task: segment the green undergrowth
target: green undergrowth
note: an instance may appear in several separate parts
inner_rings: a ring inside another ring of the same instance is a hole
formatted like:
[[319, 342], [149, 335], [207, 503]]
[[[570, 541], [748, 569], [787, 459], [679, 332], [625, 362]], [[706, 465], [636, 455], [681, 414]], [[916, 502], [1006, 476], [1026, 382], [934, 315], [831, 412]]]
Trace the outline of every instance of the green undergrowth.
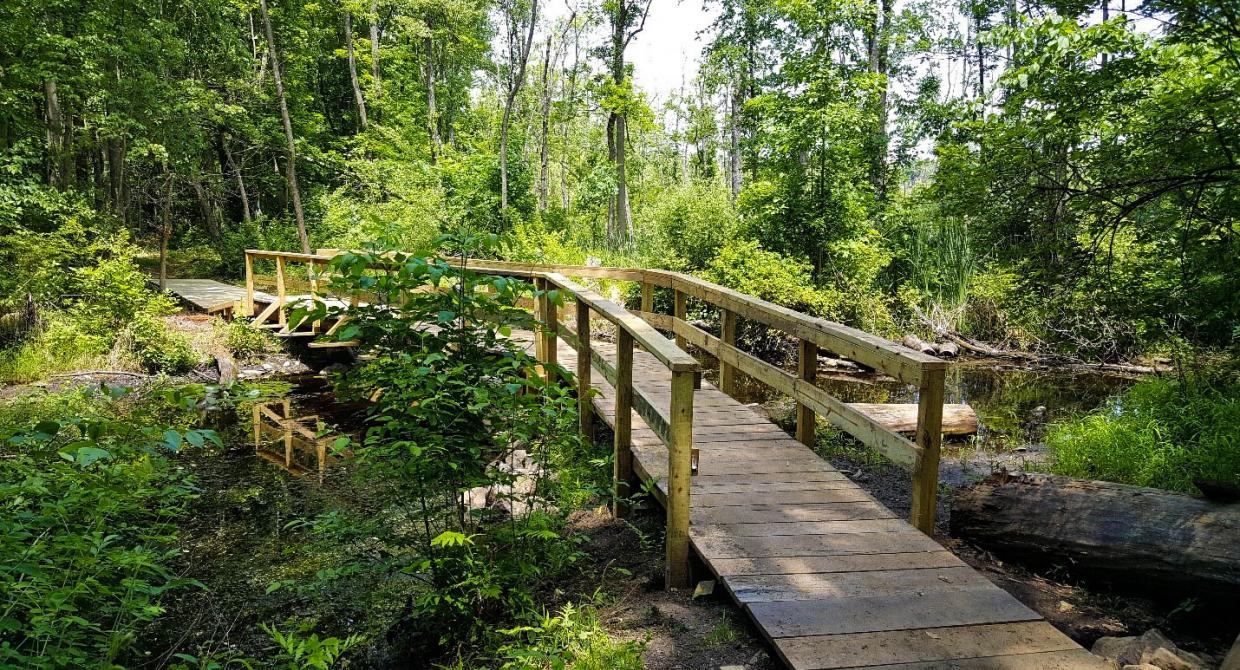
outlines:
[[1240, 383], [1233, 374], [1222, 372], [1193, 372], [1178, 378], [1159, 377], [1143, 380], [1112, 400], [1104, 409], [1081, 418], [1052, 426], [1046, 439], [1056, 458], [1051, 470], [1057, 474], [1199, 494], [1202, 482], [1240, 488]]

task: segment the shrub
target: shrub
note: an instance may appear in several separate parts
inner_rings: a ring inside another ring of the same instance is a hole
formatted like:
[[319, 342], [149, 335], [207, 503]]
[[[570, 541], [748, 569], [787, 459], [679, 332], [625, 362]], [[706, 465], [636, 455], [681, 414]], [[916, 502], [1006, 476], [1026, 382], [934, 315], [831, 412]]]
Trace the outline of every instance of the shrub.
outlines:
[[1116, 398], [1106, 410], [1072, 421], [1052, 426], [1046, 440], [1057, 458], [1051, 470], [1058, 474], [1193, 493], [1198, 492], [1196, 482], [1204, 480], [1240, 487], [1240, 382], [1219, 373], [1201, 373], [1187, 376], [1180, 380], [1157, 378], [1144, 380]]
[[164, 321], [146, 314], [139, 314], [126, 332], [131, 339], [131, 347], [137, 358], [148, 371], [175, 374], [185, 372], [198, 364], [199, 360], [189, 340], [184, 334], [170, 330]]
[[569, 602], [555, 615], [543, 615], [535, 625], [519, 627], [501, 632], [516, 639], [500, 647], [499, 654], [504, 661], [501, 670], [549, 670], [554, 669], [589, 670], [639, 670], [644, 667], [643, 658], [644, 645], [636, 641], [621, 641], [613, 639], [602, 625], [593, 609], [588, 607], [578, 608]]
[[0, 521], [0, 587], [0, 666], [39, 669], [111, 667], [134, 642], [141, 627], [162, 614], [161, 599], [168, 591], [191, 583], [175, 577], [162, 564], [178, 550], [176, 518], [182, 514], [194, 490], [163, 456], [187, 444], [201, 446], [208, 440], [219, 443], [213, 431], [183, 430], [194, 413], [183, 409], [181, 393], [168, 392], [169, 401], [140, 406], [118, 399], [119, 394], [88, 396], [75, 390], [69, 393], [27, 397], [0, 409]]
[[686, 262], [689, 269], [703, 269], [734, 234], [737, 227], [737, 219], [725, 189], [698, 184], [673, 189], [665, 193], [652, 204], [638, 213], [636, 218], [639, 227], [649, 227], [658, 231], [665, 246]]
[[249, 359], [266, 352], [273, 350], [276, 346], [270, 335], [262, 330], [254, 327], [242, 320], [225, 321], [217, 320], [214, 324], [215, 335], [232, 354], [241, 359]]
[[84, 331], [91, 334], [109, 335], [122, 329], [140, 314], [163, 315], [174, 310], [170, 297], [148, 290], [146, 278], [133, 260], [131, 248], [119, 244], [113, 250], [113, 255], [102, 259], [95, 265], [75, 270], [72, 288], [74, 294], [69, 311]]

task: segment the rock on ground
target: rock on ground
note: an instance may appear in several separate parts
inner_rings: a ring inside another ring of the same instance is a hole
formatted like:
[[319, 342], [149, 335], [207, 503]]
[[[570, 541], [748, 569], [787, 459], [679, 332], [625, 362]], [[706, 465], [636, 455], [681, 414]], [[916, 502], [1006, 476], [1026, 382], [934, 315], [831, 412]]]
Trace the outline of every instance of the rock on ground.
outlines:
[[1092, 652], [1109, 660], [1123, 670], [1209, 670], [1209, 666], [1199, 657], [1178, 647], [1157, 629], [1152, 629], [1140, 636], [1099, 638], [1092, 647]]

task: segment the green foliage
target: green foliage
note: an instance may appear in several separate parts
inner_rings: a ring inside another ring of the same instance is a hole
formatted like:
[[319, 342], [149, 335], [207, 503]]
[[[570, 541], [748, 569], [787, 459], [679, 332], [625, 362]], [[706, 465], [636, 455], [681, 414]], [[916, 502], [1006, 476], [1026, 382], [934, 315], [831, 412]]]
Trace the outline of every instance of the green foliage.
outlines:
[[0, 566], [0, 666], [31, 668], [111, 667], [134, 642], [139, 628], [162, 614], [165, 593], [192, 584], [171, 574], [163, 565], [178, 549], [176, 520], [193, 494], [191, 483], [168, 464], [166, 455], [188, 445], [197, 448], [219, 439], [211, 430], [185, 430], [196, 396], [175, 391], [158, 393], [153, 403], [128, 402], [123, 389], [100, 396], [79, 392], [23, 399], [0, 414]]
[[148, 314], [137, 314], [125, 333], [131, 339], [131, 347], [137, 359], [148, 371], [175, 374], [186, 372], [199, 363], [199, 356], [194, 350], [188, 337], [181, 333], [171, 330], [164, 321]]
[[263, 624], [262, 629], [267, 632], [281, 651], [280, 661], [287, 670], [329, 670], [337, 664], [338, 659], [347, 651], [361, 642], [361, 638], [352, 635], [342, 639], [334, 637], [320, 638], [316, 632], [306, 637], [297, 632], [284, 633], [274, 626]]
[[498, 655], [504, 662], [499, 667], [503, 670], [637, 670], [644, 667], [643, 657], [644, 645], [636, 641], [619, 641], [612, 638], [601, 624], [596, 613], [589, 607], [579, 608], [570, 603], [566, 605], [555, 615], [542, 615], [534, 624], [500, 631], [514, 640], [499, 646]]
[[[726, 192], [706, 185], [692, 185], [671, 190], [662, 194], [649, 206], [637, 213], [637, 225], [656, 227], [666, 249], [672, 250], [691, 269], [705, 268], [724, 244], [734, 236], [738, 225], [736, 214], [728, 201]], [[672, 267], [664, 260], [663, 267]]]
[[[531, 591], [540, 581], [561, 573], [580, 557], [573, 544], [560, 536], [560, 519], [547, 510], [558, 489], [546, 476], [548, 469], [589, 453], [577, 431], [576, 403], [566, 370], [551, 366], [552, 381], [541, 378], [538, 361], [508, 336], [513, 329], [537, 327], [528, 313], [516, 307], [518, 299], [541, 296], [562, 304], [557, 292], [538, 293], [526, 282], [482, 275], [443, 259], [375, 248], [340, 255], [330, 263], [331, 291], [340, 296], [366, 291], [374, 297], [362, 306], [349, 309], [350, 322], [335, 333], [339, 339], [357, 339], [374, 358], [335, 378], [336, 389], [345, 398], [369, 398], [366, 433], [354, 450], [369, 481], [383, 484], [396, 499], [413, 502], [414, 533], [404, 540], [419, 548], [419, 555], [401, 569], [419, 576], [430, 588], [414, 599], [411, 625], [430, 648], [441, 649], [484, 641], [492, 623], [523, 615], [534, 607]], [[488, 489], [509, 508], [510, 521], [490, 524], [496, 512], [468, 508], [463, 493]], [[465, 257], [481, 246], [493, 247], [495, 237], [458, 234], [440, 239], [450, 254]], [[516, 470], [495, 466], [515, 458], [527, 458], [535, 468], [521, 487]], [[323, 319], [343, 315], [343, 309], [320, 303], [305, 313], [306, 318]]]
[[273, 351], [278, 345], [269, 334], [258, 328], [252, 326], [244, 319], [235, 319], [230, 321], [217, 320], [213, 325], [215, 335], [232, 354], [242, 360], [251, 359], [263, 353]]
[[1142, 381], [1114, 400], [1112, 407], [1081, 419], [1052, 426], [1046, 439], [1056, 458], [1051, 470], [1057, 474], [1196, 493], [1198, 480], [1234, 487], [1240, 486], [1240, 382], [1226, 373], [1193, 373], [1181, 379], [1155, 378]]

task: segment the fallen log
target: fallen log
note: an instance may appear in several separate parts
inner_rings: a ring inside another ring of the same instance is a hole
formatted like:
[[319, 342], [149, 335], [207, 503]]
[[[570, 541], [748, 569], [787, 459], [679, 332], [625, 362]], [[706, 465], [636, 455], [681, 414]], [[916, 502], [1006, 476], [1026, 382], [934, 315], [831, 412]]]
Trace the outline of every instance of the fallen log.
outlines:
[[941, 357], [954, 358], [958, 356], [960, 352], [960, 346], [953, 342], [945, 342], [936, 345], [937, 354]]
[[[868, 415], [894, 432], [907, 433], [915, 433], [917, 425], [918, 404], [848, 403], [849, 406]], [[965, 436], [975, 434], [978, 429], [978, 418], [973, 408], [966, 404], [945, 404], [943, 409], [942, 434], [952, 436]]]
[[924, 354], [934, 355], [936, 351], [932, 345], [925, 342], [915, 335], [911, 334], [907, 334], [901, 339], [901, 344], [905, 347]]
[[996, 473], [975, 485], [955, 491], [950, 521], [951, 533], [1010, 559], [1037, 566], [1061, 566], [1073, 573], [1117, 588], [1184, 599], [1236, 599], [1240, 592], [1240, 504], [1221, 504], [1183, 494], [1140, 487], [1046, 475]]

